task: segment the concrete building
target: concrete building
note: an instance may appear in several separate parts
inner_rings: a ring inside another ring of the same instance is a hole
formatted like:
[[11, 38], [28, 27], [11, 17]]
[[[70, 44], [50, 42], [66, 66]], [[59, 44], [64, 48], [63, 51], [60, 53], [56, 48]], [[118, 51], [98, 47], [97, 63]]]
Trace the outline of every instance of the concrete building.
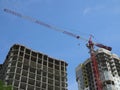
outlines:
[[[110, 52], [110, 51], [100, 48], [101, 49], [99, 49], [95, 51], [97, 63], [98, 63], [98, 66], [100, 78], [102, 84], [103, 90], [120, 90], [120, 59], [117, 55]], [[94, 72], [93, 74], [93, 69], [92, 64], [90, 58], [88, 59], [83, 63], [79, 65], [76, 69], [76, 81], [78, 82], [78, 86], [79, 90], [98, 90], [97, 87]]]
[[50, 57], [46, 55], [32, 50], [27, 48], [26, 47], [21, 45], [16, 44], [11, 47], [9, 52], [7, 56], [5, 61], [4, 61], [3, 65], [0, 65], [0, 79], [2, 79], [7, 85], [11, 85], [13, 86], [13, 90], [67, 90], [67, 75], [66, 70], [67, 72], [67, 66], [68, 64], [64, 61], [55, 59]]

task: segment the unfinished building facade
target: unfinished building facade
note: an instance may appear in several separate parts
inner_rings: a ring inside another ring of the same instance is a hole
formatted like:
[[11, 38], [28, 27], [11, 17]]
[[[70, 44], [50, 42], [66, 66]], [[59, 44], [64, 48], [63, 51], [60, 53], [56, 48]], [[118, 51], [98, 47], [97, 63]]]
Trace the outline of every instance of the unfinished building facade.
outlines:
[[8, 85], [12, 85], [13, 89], [14, 90], [67, 90], [67, 66], [68, 64], [64, 61], [55, 59], [50, 57], [46, 55], [32, 50], [27, 48], [26, 47], [21, 45], [16, 44], [11, 47], [9, 52], [7, 56], [5, 61], [1, 67], [0, 72], [1, 80], [2, 80]]
[[[98, 63], [98, 67], [100, 78], [100, 80], [102, 84], [102, 90], [120, 90], [120, 58], [115, 54], [114, 54], [107, 50], [101, 48], [95, 51], [97, 63]], [[78, 86], [79, 90], [98, 90], [98, 88], [96, 84], [95, 76], [93, 70], [93, 68], [92, 63], [90, 59], [91, 58], [87, 59], [84, 63], [79, 65], [76, 69], [76, 81], [78, 82]]]

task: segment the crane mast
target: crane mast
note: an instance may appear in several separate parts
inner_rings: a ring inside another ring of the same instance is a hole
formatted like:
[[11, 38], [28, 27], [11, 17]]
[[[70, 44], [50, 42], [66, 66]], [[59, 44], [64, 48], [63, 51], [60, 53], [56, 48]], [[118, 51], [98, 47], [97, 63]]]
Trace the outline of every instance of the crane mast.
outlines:
[[95, 90], [103, 90], [102, 87], [102, 83], [100, 79], [99, 69], [98, 68], [98, 64], [96, 58], [95, 51], [94, 50], [94, 46], [95, 46], [106, 49], [110, 51], [112, 50], [112, 48], [108, 46], [106, 46], [102, 44], [96, 43], [92, 41], [92, 37], [89, 38], [89, 40], [73, 33], [60, 29], [45, 23], [39, 20], [32, 18], [28, 16], [26, 16], [16, 12], [9, 9], [4, 9], [4, 12], [11, 14], [16, 16], [30, 21], [43, 26], [51, 29], [62, 33], [73, 37], [77, 39], [81, 39], [82, 40], [87, 41], [87, 46], [90, 52], [91, 59], [92, 63], [92, 67], [95, 78], [97, 89]]
[[92, 67], [95, 79], [97, 88], [96, 90], [102, 90], [102, 83], [100, 79], [99, 68], [98, 70], [98, 65], [95, 54], [94, 48], [94, 44], [91, 39], [91, 36], [88, 42], [87, 46], [90, 52], [90, 56], [92, 56], [90, 58], [92, 63]]

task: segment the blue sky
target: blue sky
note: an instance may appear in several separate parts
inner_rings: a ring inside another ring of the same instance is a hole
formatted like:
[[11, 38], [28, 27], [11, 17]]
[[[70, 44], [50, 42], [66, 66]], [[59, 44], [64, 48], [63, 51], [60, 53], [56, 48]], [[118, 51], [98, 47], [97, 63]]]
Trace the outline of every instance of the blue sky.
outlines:
[[[112, 47], [113, 48], [112, 52], [117, 54], [120, 55], [120, 41], [119, 37], [120, 29], [120, 0], [0, 0], [0, 54], [0, 63], [3, 63], [9, 49], [12, 45], [16, 43], [24, 45], [32, 49], [49, 55], [50, 56], [55, 58], [64, 60], [69, 64], [68, 69], [68, 89], [71, 90], [78, 90], [75, 75], [75, 69], [79, 63], [81, 63], [89, 57], [88, 50], [85, 45], [86, 44], [84, 41], [80, 40], [76, 40], [76, 39], [50, 29], [22, 19], [6, 13], [2, 9], [7, 8], [23, 14], [40, 20], [44, 22], [57, 27], [57, 28], [61, 28], [71, 32], [79, 35], [88, 39], [90, 34], [94, 35], [94, 39], [93, 40]], [[81, 44], [78, 46], [79, 42]]]

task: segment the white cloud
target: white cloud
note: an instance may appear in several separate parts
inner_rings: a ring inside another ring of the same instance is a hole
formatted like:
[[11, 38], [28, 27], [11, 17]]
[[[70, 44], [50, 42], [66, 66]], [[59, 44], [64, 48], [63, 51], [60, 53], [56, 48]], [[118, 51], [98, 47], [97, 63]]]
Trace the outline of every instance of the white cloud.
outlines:
[[111, 6], [106, 6], [108, 5], [104, 6], [106, 5], [102, 6], [98, 6], [94, 7], [88, 7], [83, 10], [83, 15], [92, 14], [98, 12], [108, 13], [113, 14], [120, 14], [120, 6], [115, 5]]
[[83, 15], [89, 14], [95, 12], [99, 11], [105, 8], [104, 6], [97, 6], [95, 7], [88, 7], [83, 10]]

